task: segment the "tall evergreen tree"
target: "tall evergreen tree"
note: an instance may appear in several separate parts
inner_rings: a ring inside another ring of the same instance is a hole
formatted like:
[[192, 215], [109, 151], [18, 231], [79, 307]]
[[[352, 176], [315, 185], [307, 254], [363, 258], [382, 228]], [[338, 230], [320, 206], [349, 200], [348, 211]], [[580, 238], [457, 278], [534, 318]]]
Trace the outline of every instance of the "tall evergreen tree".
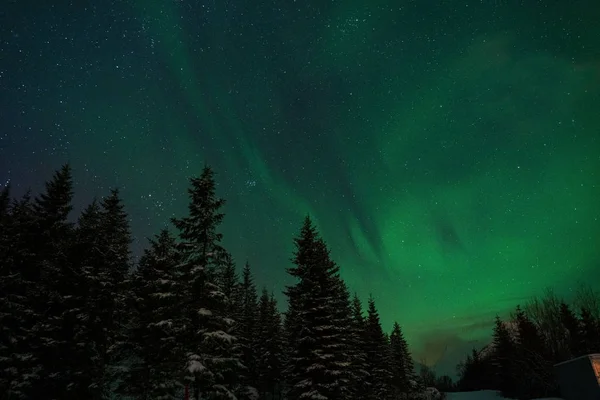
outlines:
[[350, 357], [352, 373], [352, 391], [356, 398], [365, 398], [369, 392], [370, 388], [370, 381], [371, 375], [367, 364], [366, 347], [367, 343], [366, 326], [361, 302], [356, 292], [353, 297], [351, 308], [352, 317], [349, 326], [349, 331], [351, 344], [350, 351]]
[[6, 222], [8, 219], [10, 212], [10, 205], [11, 201], [10, 192], [10, 185], [5, 185], [0, 192], [0, 226], [4, 227]]
[[134, 273], [132, 288], [134, 312], [129, 315], [133, 318], [128, 322], [125, 358], [121, 360], [124, 372], [118, 392], [142, 400], [163, 399], [180, 399], [182, 373], [184, 366], [184, 356], [182, 346], [182, 327], [176, 319], [179, 311], [181, 290], [181, 281], [176, 268], [179, 263], [179, 255], [175, 247], [175, 239], [164, 229], [150, 244], [150, 248], [145, 251], [138, 268]]
[[102, 245], [102, 238], [100, 233], [101, 213], [99, 205], [95, 199], [90, 205], [85, 208], [79, 217], [76, 225], [74, 239], [72, 244], [70, 257], [72, 265], [80, 271], [80, 276], [77, 283], [83, 306], [76, 315], [78, 327], [74, 338], [78, 348], [72, 355], [76, 366], [74, 372], [77, 377], [77, 387], [73, 389], [78, 398], [101, 398], [95, 389], [98, 383], [97, 378], [105, 373], [99, 369], [98, 336], [103, 334], [103, 325], [99, 319], [101, 310], [98, 301], [99, 291], [103, 290], [103, 283], [99, 280], [102, 274], [106, 252]]
[[73, 283], [76, 283], [77, 272], [71, 264], [68, 256], [70, 243], [72, 239], [72, 225], [67, 219], [72, 208], [73, 186], [70, 166], [66, 165], [55, 173], [52, 179], [46, 183], [45, 190], [33, 201], [33, 227], [32, 238], [35, 243], [34, 266], [37, 270], [31, 281], [27, 298], [31, 305], [33, 319], [28, 341], [39, 362], [39, 381], [35, 383], [35, 388], [32, 393], [33, 397], [62, 398], [69, 397], [74, 379], [72, 360], [67, 355], [73, 353], [74, 325], [74, 308], [80, 308], [79, 298], [75, 296]]
[[291, 311], [287, 328], [298, 332], [288, 335], [291, 341], [290, 348], [289, 369], [287, 373], [288, 395], [289, 400], [301, 399], [340, 399], [347, 398], [349, 386], [348, 379], [350, 364], [342, 360], [339, 344], [344, 343], [344, 327], [336, 326], [331, 322], [338, 318], [335, 308], [340, 298], [340, 285], [337, 265], [330, 259], [329, 252], [324, 242], [318, 235], [309, 217], [306, 217], [299, 236], [295, 240], [296, 249], [293, 261], [295, 266], [288, 271], [298, 282], [287, 290]]
[[238, 313], [236, 317], [236, 333], [239, 345], [242, 352], [242, 363], [246, 367], [242, 373], [241, 379], [244, 386], [245, 397], [251, 396], [254, 391], [252, 388], [257, 388], [258, 382], [257, 358], [258, 354], [256, 348], [256, 344], [258, 331], [257, 328], [258, 310], [256, 289], [250, 266], [246, 261], [242, 274], [242, 280], [237, 291], [237, 307]]
[[585, 352], [581, 330], [580, 322], [569, 306], [563, 301], [560, 306], [560, 311], [561, 321], [565, 329], [568, 336], [569, 348], [570, 353], [564, 356], [564, 359], [578, 357], [584, 354]]
[[90, 293], [87, 297], [88, 309], [92, 317], [90, 321], [90, 327], [93, 334], [90, 338], [95, 354], [92, 361], [94, 372], [94, 380], [90, 388], [92, 392], [92, 399], [102, 399], [108, 396], [120, 375], [117, 365], [120, 351], [124, 344], [126, 330], [125, 325], [129, 318], [126, 297], [129, 284], [128, 278], [131, 265], [130, 245], [132, 241], [129, 224], [129, 219], [118, 189], [112, 189], [109, 195], [103, 198], [100, 204], [99, 217], [96, 227], [99, 239], [97, 244], [100, 255], [99, 263], [93, 262], [91, 271], [86, 271], [86, 278], [90, 286]]
[[217, 278], [224, 250], [221, 245], [222, 234], [217, 231], [225, 215], [220, 211], [225, 201], [216, 197], [215, 188], [214, 173], [209, 167], [205, 167], [200, 177], [191, 179], [191, 186], [188, 190], [190, 201], [188, 207], [188, 216], [181, 219], [173, 219], [173, 223], [180, 231], [180, 241], [179, 246], [182, 256], [181, 266], [187, 286], [184, 290], [184, 303], [182, 310], [185, 316], [186, 331], [184, 335], [187, 351], [187, 380], [192, 383], [194, 399], [208, 398], [232, 398], [237, 389], [235, 380], [240, 362], [233, 353], [235, 337], [230, 334], [232, 327], [231, 319], [226, 316], [226, 306], [228, 301], [217, 282]]
[[547, 387], [548, 381], [552, 379], [552, 364], [548, 361], [550, 352], [546, 350], [545, 346], [544, 339], [537, 328], [518, 305], [517, 307], [515, 317], [518, 334], [517, 349], [513, 362], [518, 365], [519, 370], [525, 370], [530, 372], [526, 377], [521, 374], [515, 374], [515, 380], [518, 385], [517, 389], [520, 395], [530, 397], [546, 395], [552, 389]]
[[580, 313], [581, 323], [581, 335], [585, 354], [588, 354], [600, 352], [600, 321], [595, 319], [591, 310], [586, 307], [581, 307]]
[[256, 358], [256, 368], [258, 376], [256, 387], [261, 398], [265, 399], [269, 398], [274, 400], [276, 391], [281, 380], [281, 371], [282, 365], [281, 358], [282, 352], [281, 319], [277, 308], [277, 304], [274, 297], [268, 293], [265, 287], [259, 301], [257, 327], [257, 339], [255, 342]]
[[415, 380], [413, 363], [411, 355], [408, 348], [408, 345], [405, 339], [399, 324], [395, 321], [390, 339], [392, 370], [391, 369], [392, 377], [392, 385], [396, 394], [404, 394], [406, 396], [412, 389], [411, 381]]
[[236, 270], [236, 266], [232, 256], [228, 252], [223, 252], [221, 263], [223, 267], [218, 270], [217, 279], [217, 283], [221, 289], [226, 298], [225, 315], [229, 318], [235, 319], [237, 324], [237, 320], [239, 313], [239, 294], [238, 296], [239, 288], [239, 279]]
[[[10, 235], [11, 227], [10, 192], [10, 186], [5, 186], [0, 193], [0, 372], [0, 393], [10, 393], [15, 371], [12, 354], [14, 349], [13, 341], [18, 320], [14, 314], [14, 310], [11, 303], [14, 301], [15, 290], [14, 286], [15, 274], [9, 258], [10, 248], [12, 247]], [[0, 395], [0, 400], [6, 396]]]
[[25, 399], [30, 398], [35, 384], [38, 380], [41, 367], [36, 353], [31, 348], [32, 329], [36, 322], [36, 315], [33, 308], [34, 304], [29, 296], [35, 286], [40, 283], [38, 272], [35, 263], [35, 242], [32, 235], [35, 231], [32, 205], [30, 193], [28, 191], [21, 199], [13, 201], [9, 207], [8, 214], [4, 216], [2, 235], [4, 243], [0, 260], [0, 364], [3, 372], [0, 376], [0, 387], [2, 399]]
[[374, 298], [370, 296], [368, 302], [368, 312], [366, 322], [366, 349], [367, 367], [371, 374], [371, 386], [367, 399], [377, 400], [390, 398], [392, 394], [390, 385], [391, 381], [391, 373], [388, 342], [385, 334], [381, 326], [379, 315], [376, 307]]
[[495, 325], [493, 334], [494, 356], [493, 355], [498, 387], [502, 392], [505, 397], [512, 397], [517, 393], [517, 389], [515, 379], [516, 372], [514, 366], [514, 361], [516, 354], [515, 344], [508, 329], [500, 318], [496, 317]]

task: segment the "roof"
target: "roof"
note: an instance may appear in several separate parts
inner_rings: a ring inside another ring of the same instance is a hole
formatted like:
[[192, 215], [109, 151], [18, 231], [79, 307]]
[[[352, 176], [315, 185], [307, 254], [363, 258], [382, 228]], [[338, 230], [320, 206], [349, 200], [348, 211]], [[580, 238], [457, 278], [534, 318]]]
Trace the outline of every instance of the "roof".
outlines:
[[584, 358], [590, 359], [594, 358], [600, 358], [600, 354], [596, 353], [592, 354], [589, 354], [585, 355], [575, 358], [571, 359], [558, 363], [554, 365], [555, 367], [558, 366], [576, 361], [581, 359]]

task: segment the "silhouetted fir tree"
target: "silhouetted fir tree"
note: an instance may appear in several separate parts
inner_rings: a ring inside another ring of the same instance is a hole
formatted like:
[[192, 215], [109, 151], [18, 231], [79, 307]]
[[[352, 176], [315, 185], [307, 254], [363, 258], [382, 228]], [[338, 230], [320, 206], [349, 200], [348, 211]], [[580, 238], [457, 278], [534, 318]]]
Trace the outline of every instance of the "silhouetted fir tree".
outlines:
[[0, 358], [0, 364], [3, 368], [4, 373], [0, 375], [0, 381], [3, 399], [22, 399], [31, 398], [33, 386], [39, 379], [39, 374], [41, 367], [38, 361], [37, 353], [33, 352], [30, 341], [32, 337], [31, 331], [36, 321], [36, 315], [33, 308], [34, 304], [28, 295], [40, 284], [39, 271], [35, 264], [34, 218], [30, 193], [26, 192], [21, 199], [12, 201], [7, 216], [4, 220], [4, 234], [7, 242], [0, 260], [1, 265], [0, 278], [0, 327], [1, 331]]
[[284, 293], [287, 297], [288, 308], [284, 314], [283, 323], [283, 364], [284, 392], [287, 393], [290, 389], [290, 383], [294, 380], [293, 376], [294, 372], [293, 355], [298, 343], [298, 336], [300, 329], [299, 311], [300, 303], [300, 298], [297, 285], [291, 286], [285, 288]]
[[179, 264], [179, 255], [175, 247], [175, 240], [167, 230], [162, 230], [156, 238], [150, 241], [150, 248], [145, 251], [135, 272], [132, 281], [133, 307], [134, 311], [130, 315], [131, 319], [128, 323], [124, 356], [121, 362], [124, 368], [118, 392], [141, 400], [164, 399], [180, 399], [185, 358], [183, 353], [182, 326], [177, 318], [179, 312], [182, 281], [176, 269]]
[[353, 342], [351, 332], [346, 328], [350, 326], [352, 318], [352, 311], [349, 292], [346, 285], [337, 272], [337, 266], [331, 271], [336, 271], [332, 278], [334, 279], [334, 287], [332, 308], [333, 314], [330, 322], [337, 336], [336, 340], [330, 347], [334, 355], [332, 361], [337, 375], [338, 383], [340, 387], [340, 396], [343, 398], [350, 398], [354, 396], [353, 389], [352, 357], [351, 355]]
[[239, 279], [236, 270], [236, 266], [232, 256], [228, 252], [223, 252], [221, 263], [222, 263], [222, 268], [218, 269], [217, 282], [226, 298], [225, 313], [226, 316], [237, 321], [239, 312], [238, 295], [238, 291]]
[[415, 380], [414, 368], [411, 355], [408, 348], [408, 345], [405, 339], [399, 324], [395, 321], [390, 337], [391, 359], [391, 382], [396, 396], [399, 394], [406, 394], [410, 393], [412, 389], [411, 382]]
[[103, 327], [99, 319], [101, 311], [97, 302], [100, 290], [103, 290], [103, 285], [99, 280], [102, 275], [106, 251], [103, 247], [100, 233], [101, 213], [99, 204], [95, 200], [84, 209], [77, 221], [70, 257], [72, 265], [80, 271], [77, 284], [80, 288], [82, 307], [76, 315], [78, 326], [74, 340], [77, 344], [77, 348], [71, 356], [75, 359], [75, 373], [77, 377], [77, 386], [74, 390], [79, 398], [100, 398], [95, 389], [97, 385], [97, 377], [103, 374], [99, 369], [99, 355], [96, 338], [102, 331]]
[[581, 335], [583, 344], [583, 348], [586, 354], [596, 353], [600, 352], [600, 322], [595, 319], [589, 308], [585, 307], [581, 307], [580, 311], [581, 325]]
[[437, 377], [436, 382], [434, 387], [440, 391], [445, 393], [455, 391], [456, 388], [454, 382], [453, 382], [451, 377], [447, 375], [443, 375], [439, 377]]
[[258, 310], [256, 289], [252, 275], [250, 265], [246, 261], [242, 273], [242, 279], [237, 289], [236, 298], [237, 305], [236, 326], [236, 335], [242, 354], [242, 364], [246, 367], [241, 373], [241, 380], [245, 388], [246, 395], [243, 397], [249, 397], [258, 383], [258, 375], [256, 362], [257, 352], [255, 348], [255, 343], [257, 339], [257, 328]]
[[67, 220], [72, 207], [73, 186], [70, 167], [66, 165], [55, 173], [52, 179], [46, 183], [45, 190], [33, 201], [33, 230], [32, 235], [35, 245], [34, 267], [38, 269], [27, 296], [32, 306], [34, 321], [28, 341], [39, 362], [39, 381], [35, 383], [31, 396], [55, 399], [68, 397], [74, 380], [72, 360], [68, 355], [74, 351], [75, 319], [74, 310], [81, 307], [80, 299], [76, 294], [74, 284], [78, 272], [70, 262], [69, 257], [72, 234], [72, 224]]
[[474, 391], [482, 389], [478, 381], [479, 379], [479, 373], [478, 369], [479, 365], [479, 354], [476, 349], [473, 349], [471, 354], [467, 355], [466, 359], [460, 362], [457, 366], [457, 373], [458, 377], [457, 386], [460, 391]]
[[368, 302], [368, 308], [366, 322], [366, 355], [367, 367], [371, 374], [371, 384], [369, 392], [366, 398], [375, 400], [388, 399], [391, 395], [391, 389], [390, 384], [391, 378], [389, 352], [389, 346], [384, 332], [381, 326], [379, 315], [375, 305], [374, 297], [370, 296]]
[[435, 387], [436, 381], [436, 376], [435, 372], [432, 367], [428, 366], [429, 365], [422, 364], [419, 371], [419, 380], [423, 387]]
[[339, 297], [339, 284], [338, 267], [331, 260], [326, 245], [318, 236], [310, 218], [306, 217], [299, 236], [295, 240], [296, 250], [293, 259], [295, 266], [287, 271], [299, 281], [286, 292], [294, 308], [295, 318], [293, 329], [299, 330], [293, 339], [289, 363], [290, 367], [287, 378], [288, 389], [287, 398], [291, 400], [300, 399], [342, 399], [347, 395], [348, 385], [347, 378], [350, 367], [348, 363], [341, 362], [340, 347], [344, 336], [343, 327], [333, 325], [332, 321], [337, 318], [335, 307]]
[[283, 343], [284, 339], [282, 329], [282, 319], [274, 293], [271, 293], [269, 305], [270, 319], [269, 327], [271, 340], [268, 344], [268, 360], [270, 367], [270, 378], [267, 383], [272, 394], [272, 399], [275, 399], [275, 395], [278, 393], [281, 399], [283, 374], [282, 373], [283, 361]]
[[187, 286], [184, 290], [184, 302], [182, 309], [186, 319], [185, 324], [184, 341], [187, 351], [187, 380], [192, 383], [192, 394], [194, 399], [207, 398], [232, 398], [237, 390], [236, 378], [241, 361], [233, 355], [235, 337], [230, 334], [232, 327], [232, 320], [226, 317], [226, 307], [228, 300], [217, 283], [221, 258], [224, 251], [221, 245], [222, 236], [217, 230], [225, 215], [220, 211], [225, 201], [216, 197], [214, 175], [210, 167], [205, 167], [200, 177], [190, 179], [191, 186], [188, 190], [190, 201], [188, 207], [188, 216], [181, 219], [173, 219], [173, 223], [180, 231], [180, 241], [179, 246], [182, 256], [181, 266]]
[[276, 302], [273, 296], [268, 293], [264, 288], [258, 304], [257, 337], [255, 344], [255, 349], [257, 357], [256, 362], [256, 368], [258, 377], [256, 387], [261, 398], [265, 399], [267, 398], [274, 399], [276, 391], [281, 380], [281, 372], [282, 364], [281, 360], [282, 350], [281, 321]]
[[351, 365], [352, 379], [352, 392], [357, 399], [365, 398], [369, 392], [371, 374], [368, 369], [366, 355], [366, 345], [367, 341], [365, 320], [363, 315], [362, 304], [356, 292], [353, 297], [351, 308], [351, 319], [348, 328], [351, 344], [349, 351]]
[[459, 379], [457, 383], [457, 388], [461, 391], [492, 390], [498, 389], [495, 377], [495, 368], [492, 357], [483, 355], [475, 349], [473, 349], [471, 355], [467, 356], [466, 360], [458, 365], [458, 375]]
[[517, 389], [515, 379], [515, 375], [519, 372], [515, 368], [514, 360], [516, 356], [516, 349], [515, 344], [508, 329], [500, 318], [496, 317], [495, 325], [493, 335], [494, 352], [493, 356], [496, 372], [497, 386], [505, 397], [512, 397], [517, 394]]
[[550, 382], [552, 379], [552, 364], [548, 361], [549, 357], [549, 352], [545, 347], [544, 339], [536, 327], [519, 306], [517, 306], [515, 316], [515, 321], [518, 333], [518, 339], [516, 344], [517, 351], [513, 360], [518, 371], [528, 371], [528, 374], [520, 373], [515, 373], [518, 394], [529, 398], [542, 396], [548, 394]]
[[92, 394], [92, 399], [102, 399], [109, 395], [121, 371], [115, 368], [125, 337], [125, 324], [129, 318], [126, 298], [128, 287], [129, 270], [131, 267], [130, 250], [131, 237], [128, 216], [126, 212], [118, 189], [112, 189], [109, 195], [102, 199], [96, 228], [98, 236], [97, 249], [100, 258], [98, 262], [94, 262], [91, 271], [87, 268], [85, 275], [90, 287], [90, 292], [87, 297], [88, 307], [91, 316], [89, 328], [93, 334], [90, 338], [95, 354], [92, 360], [93, 370], [93, 382], [90, 387]]
[[0, 226], [4, 227], [7, 220], [8, 220], [10, 213], [10, 205], [11, 201], [10, 192], [10, 185], [5, 185], [0, 192]]
[[13, 270], [13, 266], [11, 262], [10, 255], [12, 245], [10, 236], [12, 228], [12, 222], [10, 204], [10, 190], [9, 186], [5, 186], [0, 193], [0, 372], [0, 393], [6, 393], [6, 395], [0, 394], [0, 399], [7, 398], [11, 390], [11, 384], [15, 378], [14, 360], [13, 359], [15, 330], [19, 320], [15, 312], [13, 304], [16, 293], [15, 282], [18, 277], [18, 273]]
[[561, 321], [566, 331], [568, 338], [570, 354], [564, 358], [574, 358], [585, 354], [583, 339], [581, 333], [580, 321], [568, 305], [563, 301], [560, 306], [560, 313]]

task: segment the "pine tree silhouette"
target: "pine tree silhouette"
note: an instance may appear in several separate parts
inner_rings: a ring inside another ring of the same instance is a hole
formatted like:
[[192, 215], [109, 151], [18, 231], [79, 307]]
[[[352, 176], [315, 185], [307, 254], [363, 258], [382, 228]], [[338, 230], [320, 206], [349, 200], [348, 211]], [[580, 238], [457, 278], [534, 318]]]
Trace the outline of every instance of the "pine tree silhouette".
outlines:
[[181, 310], [185, 317], [185, 327], [184, 338], [187, 348], [187, 381], [192, 384], [193, 398], [197, 400], [206, 396], [217, 399], [231, 398], [238, 390], [237, 376], [239, 372], [240, 361], [235, 352], [235, 338], [232, 334], [233, 322], [226, 314], [228, 300], [218, 284], [218, 277], [223, 266], [222, 262], [225, 251], [221, 244], [222, 234], [217, 230], [225, 215], [220, 211], [225, 202], [216, 196], [214, 175], [210, 167], [205, 166], [200, 177], [190, 179], [191, 186], [188, 190], [190, 201], [188, 207], [188, 216], [181, 219], [173, 219], [173, 224], [179, 229], [180, 242], [178, 246], [182, 256], [181, 267], [183, 274], [183, 279], [187, 284], [184, 290], [184, 303]]
[[293, 330], [288, 335], [290, 342], [289, 368], [287, 372], [288, 395], [289, 400], [304, 399], [344, 399], [348, 395], [350, 366], [343, 358], [348, 356], [341, 348], [345, 342], [343, 328], [332, 323], [340, 318], [336, 307], [340, 305], [341, 292], [337, 265], [331, 259], [326, 245], [318, 235], [309, 217], [306, 217], [299, 236], [295, 239], [296, 249], [293, 259], [295, 266], [287, 271], [299, 281], [287, 290], [291, 311], [288, 315], [288, 329]]
[[493, 356], [496, 372], [497, 386], [505, 397], [512, 397], [517, 394], [517, 389], [515, 379], [516, 373], [514, 363], [516, 352], [515, 344], [510, 333], [501, 319], [496, 317], [495, 325], [493, 335], [494, 354]]
[[369, 392], [366, 398], [375, 400], [378, 399], [387, 399], [392, 396], [391, 387], [391, 377], [392, 379], [390, 360], [389, 344], [385, 334], [381, 326], [379, 315], [376, 307], [374, 298], [370, 296], [368, 302], [368, 309], [366, 323], [366, 346], [365, 346], [367, 361], [367, 367], [371, 374], [371, 384]]
[[132, 299], [131, 304], [133, 311], [130, 315], [131, 320], [127, 324], [126, 340], [124, 357], [121, 361], [124, 368], [118, 390], [121, 394], [143, 399], [179, 399], [184, 358], [182, 334], [183, 328], [177, 319], [181, 298], [182, 283], [177, 270], [180, 256], [176, 250], [175, 240], [167, 230], [162, 230], [150, 243], [150, 248], [145, 250], [138, 267], [133, 274], [131, 289]]

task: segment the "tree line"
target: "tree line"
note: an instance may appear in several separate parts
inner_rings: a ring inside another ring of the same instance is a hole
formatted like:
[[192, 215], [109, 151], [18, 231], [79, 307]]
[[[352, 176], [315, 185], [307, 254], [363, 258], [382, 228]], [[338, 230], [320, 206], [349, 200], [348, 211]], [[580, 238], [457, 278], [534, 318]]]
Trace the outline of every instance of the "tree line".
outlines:
[[156, 232], [137, 264], [132, 263], [130, 222], [118, 189], [111, 190], [105, 197], [91, 202], [73, 222], [71, 218], [73, 191], [71, 166], [65, 165], [47, 182], [42, 193], [34, 197], [29, 193], [12, 199], [9, 186], [0, 192], [0, 399], [181, 399], [186, 386], [192, 399], [254, 399], [375, 400], [419, 398], [424, 388], [422, 380], [415, 374], [412, 359], [400, 325], [395, 323], [390, 334], [383, 330], [374, 298], [370, 297], [365, 308], [356, 294], [352, 294], [340, 275], [340, 267], [331, 259], [329, 249], [308, 216], [297, 235], [289, 274], [296, 279], [286, 290], [287, 311], [281, 314], [273, 293], [257, 288], [248, 262], [239, 274], [232, 256], [222, 245], [221, 225], [225, 201], [217, 196], [214, 172], [206, 166], [198, 177], [190, 179], [187, 215], [171, 220], [173, 228]]
[[540, 298], [535, 298], [523, 307], [518, 306], [507, 320], [496, 317], [491, 344], [479, 350], [475, 349], [457, 367], [459, 378], [456, 388], [462, 391], [469, 391], [489, 389], [500, 390], [505, 397], [517, 399], [528, 399], [546, 397], [559, 397], [559, 388], [554, 369], [555, 364], [585, 355], [600, 352], [600, 297], [589, 287], [581, 286], [574, 300], [569, 303], [549, 290]]

